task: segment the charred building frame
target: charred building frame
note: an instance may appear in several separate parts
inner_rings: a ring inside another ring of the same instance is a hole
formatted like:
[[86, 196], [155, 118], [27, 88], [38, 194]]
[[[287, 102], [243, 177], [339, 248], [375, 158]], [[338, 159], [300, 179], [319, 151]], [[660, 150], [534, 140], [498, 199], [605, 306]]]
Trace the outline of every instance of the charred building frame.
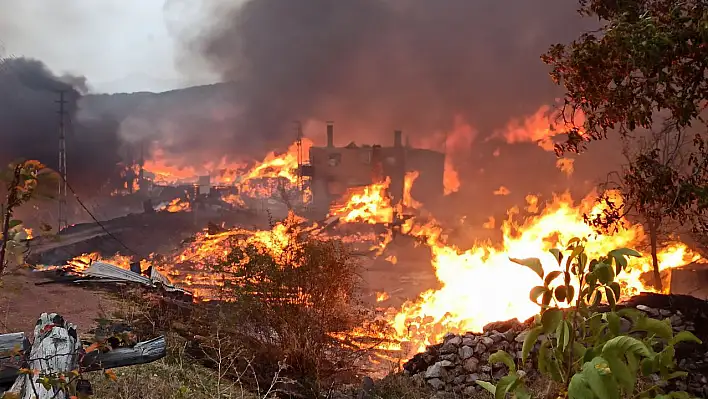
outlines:
[[445, 158], [445, 154], [433, 150], [413, 148], [403, 144], [402, 132], [398, 130], [393, 133], [393, 146], [369, 145], [358, 146], [353, 142], [343, 147], [335, 147], [334, 142], [334, 127], [332, 122], [327, 122], [327, 145], [323, 147], [310, 147], [310, 164], [302, 172], [311, 177], [312, 205], [317, 210], [326, 210], [332, 202], [338, 200], [351, 188], [360, 187], [384, 181], [388, 177], [390, 181], [389, 191], [394, 204], [403, 198], [405, 177], [407, 172], [415, 171], [419, 173], [412, 190], [412, 196], [423, 203], [432, 202], [444, 195], [444, 185], [443, 181]]

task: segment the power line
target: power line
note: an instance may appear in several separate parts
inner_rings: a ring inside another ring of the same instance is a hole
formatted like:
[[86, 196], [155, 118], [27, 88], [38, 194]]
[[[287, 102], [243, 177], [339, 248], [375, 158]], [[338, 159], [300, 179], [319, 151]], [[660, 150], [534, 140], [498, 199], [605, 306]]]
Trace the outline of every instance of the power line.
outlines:
[[68, 212], [66, 199], [67, 195], [66, 150], [65, 121], [66, 112], [64, 107], [67, 102], [65, 99], [65, 91], [61, 90], [59, 93], [59, 101], [57, 101], [59, 105], [59, 173], [61, 177], [61, 181], [59, 182], [58, 193], [58, 231], [60, 231], [68, 226], [66, 215], [67, 211]]
[[88, 208], [81, 200], [77, 194], [69, 184], [67, 181], [62, 178], [63, 182], [69, 190], [73, 195], [81, 207], [86, 211], [96, 224], [100, 226], [103, 231], [111, 238], [117, 242], [123, 247], [130, 252], [142, 259], [146, 258], [143, 255], [132, 249], [110, 232], [94, 215]]

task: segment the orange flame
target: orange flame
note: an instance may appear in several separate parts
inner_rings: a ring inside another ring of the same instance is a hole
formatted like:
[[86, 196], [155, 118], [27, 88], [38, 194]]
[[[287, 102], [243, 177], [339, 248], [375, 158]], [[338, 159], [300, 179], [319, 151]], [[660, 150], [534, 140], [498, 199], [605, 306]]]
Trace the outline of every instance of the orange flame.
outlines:
[[330, 216], [338, 216], [342, 222], [354, 222], [374, 224], [381, 223], [391, 223], [393, 220], [394, 209], [387, 191], [390, 185], [390, 179], [386, 178], [385, 182], [377, 183], [362, 187], [349, 189], [349, 191], [341, 202], [341, 205], [332, 205], [330, 212]]
[[[442, 288], [423, 293], [417, 301], [408, 302], [389, 320], [399, 339], [407, 341], [413, 350], [421, 350], [427, 345], [440, 341], [443, 335], [450, 332], [481, 331], [482, 327], [490, 322], [515, 318], [525, 320], [538, 312], [539, 308], [528, 300], [528, 293], [532, 287], [540, 283], [539, 277], [531, 270], [510, 261], [510, 257], [518, 258], [539, 257], [547, 271], [559, 268], [547, 250], [566, 242], [573, 237], [590, 237], [588, 256], [603, 255], [615, 248], [637, 246], [644, 238], [644, 231], [639, 224], [613, 235], [597, 235], [584, 223], [583, 214], [599, 212], [601, 208], [593, 202], [597, 195], [592, 194], [576, 205], [568, 193], [555, 196], [539, 214], [518, 222], [513, 217], [516, 212], [510, 212], [510, 218], [502, 223], [503, 241], [498, 245], [476, 245], [469, 249], [463, 249], [445, 242], [441, 227], [434, 221], [421, 225], [411, 222], [408, 226], [410, 234], [424, 239], [432, 254], [432, 263]], [[675, 243], [662, 251], [659, 257], [661, 271], [701, 259], [682, 243]], [[620, 275], [619, 280], [627, 293], [632, 294], [653, 289], [644, 285], [639, 276], [651, 269], [651, 260], [646, 256], [633, 262], [634, 267], [630, 273]]]
[[502, 135], [508, 143], [535, 142], [542, 148], [547, 151], [554, 151], [554, 145], [553, 137], [554, 137], [573, 127], [573, 125], [582, 126], [584, 118], [581, 114], [577, 114], [574, 119], [574, 123], [569, 120], [565, 121], [561, 114], [562, 110], [554, 109], [547, 105], [543, 105], [534, 114], [522, 120], [516, 119], [510, 121]]

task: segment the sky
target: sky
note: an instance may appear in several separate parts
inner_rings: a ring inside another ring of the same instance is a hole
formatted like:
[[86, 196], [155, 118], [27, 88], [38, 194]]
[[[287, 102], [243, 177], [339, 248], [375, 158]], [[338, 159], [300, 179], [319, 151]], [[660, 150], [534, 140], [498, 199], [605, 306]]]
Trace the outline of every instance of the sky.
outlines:
[[57, 74], [68, 73], [85, 76], [94, 91], [105, 92], [162, 91], [202, 83], [208, 83], [214, 80], [208, 73], [182, 70], [178, 66], [179, 35], [187, 28], [198, 26], [198, 0], [0, 0], [0, 43], [4, 49], [4, 55], [32, 57], [42, 60]]

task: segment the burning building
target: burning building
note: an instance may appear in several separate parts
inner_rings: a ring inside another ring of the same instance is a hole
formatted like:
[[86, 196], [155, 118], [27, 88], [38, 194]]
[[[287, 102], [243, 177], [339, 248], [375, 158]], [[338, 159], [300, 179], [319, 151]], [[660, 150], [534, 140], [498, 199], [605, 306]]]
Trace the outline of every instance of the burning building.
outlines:
[[425, 149], [412, 148], [407, 142], [404, 146], [402, 131], [394, 131], [393, 146], [389, 147], [378, 145], [357, 145], [353, 142], [343, 147], [334, 147], [334, 128], [331, 122], [327, 124], [327, 145], [323, 147], [311, 147], [309, 154], [310, 164], [303, 168], [303, 174], [311, 178], [312, 203], [315, 210], [327, 210], [332, 202], [344, 196], [348, 190], [390, 180], [389, 191], [393, 203], [397, 203], [404, 198], [405, 177], [407, 173], [415, 171], [419, 172], [413, 196], [424, 203], [432, 202], [444, 195], [443, 179], [445, 166], [445, 155], [441, 152]]

